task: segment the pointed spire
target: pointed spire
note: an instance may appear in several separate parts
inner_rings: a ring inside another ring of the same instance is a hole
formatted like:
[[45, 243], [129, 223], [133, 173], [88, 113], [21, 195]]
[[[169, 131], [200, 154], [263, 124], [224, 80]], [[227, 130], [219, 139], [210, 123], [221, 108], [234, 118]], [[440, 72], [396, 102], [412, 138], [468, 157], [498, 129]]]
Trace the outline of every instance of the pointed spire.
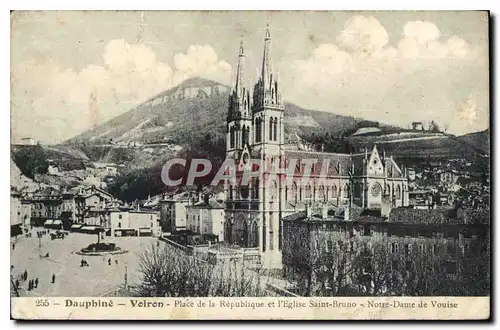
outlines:
[[244, 53], [243, 40], [241, 40], [240, 43], [239, 56], [244, 56]]
[[263, 60], [261, 76], [263, 83], [265, 89], [269, 86], [265, 85], [269, 83], [269, 81], [271, 72], [270, 61], [270, 56], [271, 40], [269, 28], [269, 25], [267, 25], [265, 38], [264, 39], [264, 45]]
[[236, 84], [235, 88], [236, 94], [237, 99], [241, 102], [242, 102], [244, 97], [245, 81], [244, 72], [245, 74], [245, 57], [244, 52], [243, 41], [241, 41], [240, 44], [238, 62], [237, 67]]

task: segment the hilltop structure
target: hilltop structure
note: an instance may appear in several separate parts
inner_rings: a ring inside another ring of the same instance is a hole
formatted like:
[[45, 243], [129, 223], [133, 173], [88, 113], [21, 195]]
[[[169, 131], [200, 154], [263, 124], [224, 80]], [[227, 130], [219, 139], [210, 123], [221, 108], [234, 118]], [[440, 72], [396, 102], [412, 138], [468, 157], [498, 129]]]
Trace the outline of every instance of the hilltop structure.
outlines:
[[[243, 44], [239, 48], [236, 82], [234, 88], [230, 94], [227, 121], [227, 135], [226, 158], [234, 160], [240, 170], [250, 167], [249, 159], [258, 159], [265, 163], [280, 164], [278, 172], [273, 174], [272, 169], [260, 168], [260, 177], [249, 181], [248, 185], [235, 185], [228, 181], [225, 185], [226, 201], [225, 211], [224, 240], [244, 248], [255, 248], [260, 252], [261, 264], [263, 268], [282, 268], [282, 218], [289, 214], [311, 207], [315, 204], [326, 204], [349, 211], [353, 207], [381, 209], [383, 197], [394, 206], [408, 206], [408, 183], [406, 174], [392, 158], [379, 153], [376, 146], [357, 154], [345, 154], [318, 152], [292, 144], [284, 144], [284, 122], [285, 110], [280, 81], [272, 67], [271, 54], [271, 33], [266, 28], [262, 65], [260, 76], [252, 91], [247, 88], [245, 77], [245, 56]], [[289, 185], [284, 179], [286, 170], [293, 159], [297, 160], [293, 182]], [[308, 182], [304, 182], [305, 159], [314, 159], [318, 161], [312, 167]], [[318, 180], [325, 175], [327, 180]]]

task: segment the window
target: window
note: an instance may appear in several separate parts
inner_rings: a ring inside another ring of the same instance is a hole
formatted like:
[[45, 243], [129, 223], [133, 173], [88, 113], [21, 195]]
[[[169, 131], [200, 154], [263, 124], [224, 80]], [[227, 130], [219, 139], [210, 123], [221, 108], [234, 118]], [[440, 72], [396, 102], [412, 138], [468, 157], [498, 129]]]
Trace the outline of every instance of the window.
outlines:
[[326, 198], [324, 187], [323, 185], [320, 185], [318, 189], [319, 198], [323, 200], [324, 201], [326, 201], [327, 197]]
[[254, 199], [258, 199], [259, 197], [259, 181], [260, 180], [256, 179], [253, 187], [253, 193]]
[[361, 185], [359, 183], [355, 183], [354, 186], [354, 197], [357, 198], [361, 198], [362, 194], [362, 192]]
[[120, 213], [118, 216], [119, 219], [122, 219], [122, 215]]
[[274, 118], [273, 131], [273, 140], [275, 141], [279, 140], [277, 138], [277, 125], [278, 121], [277, 118]]
[[405, 244], [405, 254], [407, 257], [410, 253], [410, 246], [409, 244]]
[[273, 231], [270, 231], [269, 234], [269, 249], [272, 250], [274, 249], [273, 235]]
[[270, 118], [269, 121], [269, 140], [272, 140], [273, 138], [273, 118]]
[[372, 236], [373, 232], [373, 228], [370, 226], [365, 226], [363, 229], [363, 235], [366, 236]]
[[121, 222], [118, 223], [118, 228], [121, 228]]
[[334, 183], [331, 188], [331, 196], [333, 197], [337, 197], [337, 187]]
[[311, 199], [312, 195], [311, 188], [310, 184], [307, 184], [305, 190], [306, 188], [306, 199]]
[[391, 252], [393, 253], [397, 253], [398, 251], [398, 247], [396, 243], [392, 243], [391, 246]]
[[327, 252], [333, 252], [333, 241], [329, 240], [327, 242]]
[[396, 199], [401, 199], [401, 189], [399, 185], [397, 185], [396, 188]]

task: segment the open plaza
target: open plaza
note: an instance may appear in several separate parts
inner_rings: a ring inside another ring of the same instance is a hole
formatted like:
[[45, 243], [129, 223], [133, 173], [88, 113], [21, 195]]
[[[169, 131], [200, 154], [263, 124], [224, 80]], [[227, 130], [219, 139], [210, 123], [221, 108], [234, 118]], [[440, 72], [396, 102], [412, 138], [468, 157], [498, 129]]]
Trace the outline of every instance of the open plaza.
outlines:
[[[38, 239], [36, 232], [46, 230], [34, 228], [30, 238], [24, 235], [15, 241], [11, 241], [11, 278], [13, 282], [19, 281], [19, 287], [18, 292], [20, 296], [102, 296], [111, 295], [125, 285], [125, 280], [129, 286], [137, 283], [139, 274], [138, 270], [140, 254], [151, 245], [166, 244], [152, 237], [129, 237], [115, 238], [105, 237], [101, 242], [114, 243], [123, 250], [128, 252], [119, 254], [87, 255], [80, 255], [76, 253], [90, 244], [97, 242], [97, 236], [79, 233], [70, 233], [62, 239], [51, 240], [50, 232]], [[28, 281], [38, 279], [38, 285], [33, 289], [28, 291]], [[22, 280], [24, 272], [27, 272], [27, 281]], [[87, 261], [88, 266], [81, 266], [83, 260]], [[55, 279], [52, 284], [53, 274]]]

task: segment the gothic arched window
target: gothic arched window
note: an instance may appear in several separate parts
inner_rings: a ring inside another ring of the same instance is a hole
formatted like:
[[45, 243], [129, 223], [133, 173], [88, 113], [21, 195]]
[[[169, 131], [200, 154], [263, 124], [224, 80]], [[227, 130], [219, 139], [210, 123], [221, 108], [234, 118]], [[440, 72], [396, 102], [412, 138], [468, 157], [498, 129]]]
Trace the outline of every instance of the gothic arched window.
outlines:
[[349, 184], [345, 184], [343, 188], [343, 193], [342, 197], [345, 198], [349, 198], [350, 196], [350, 188]]
[[256, 179], [253, 186], [253, 197], [254, 199], [258, 199], [259, 197], [259, 181], [260, 180]]
[[331, 195], [332, 199], [333, 197], [337, 197], [337, 187], [334, 183], [331, 188]]
[[306, 199], [311, 199], [312, 196], [311, 187], [309, 183], [306, 185], [305, 192], [306, 196], [305, 194]]
[[277, 199], [278, 195], [278, 189], [276, 181], [271, 181], [270, 184], [270, 199], [273, 201]]
[[273, 129], [273, 140], [276, 141], [277, 141], [277, 125], [278, 121], [276, 117], [274, 118]]
[[297, 185], [294, 181], [292, 184], [291, 191], [291, 201], [292, 199], [295, 203], [297, 200]]
[[273, 117], [269, 118], [269, 140], [272, 140], [273, 138], [273, 118], [271, 118]]
[[396, 188], [396, 199], [401, 199], [401, 190], [400, 185], [397, 185]]
[[318, 189], [319, 200], [320, 199], [321, 199], [325, 201], [327, 198], [325, 194], [324, 186], [322, 185], [320, 185]]
[[356, 198], [360, 198], [361, 196], [361, 185], [359, 183], [355, 183], [354, 186], [354, 197]]
[[232, 200], [233, 198], [233, 189], [231, 185], [228, 186], [229, 199]]
[[230, 148], [234, 148], [235, 143], [234, 128], [235, 127], [231, 127], [230, 130]]

